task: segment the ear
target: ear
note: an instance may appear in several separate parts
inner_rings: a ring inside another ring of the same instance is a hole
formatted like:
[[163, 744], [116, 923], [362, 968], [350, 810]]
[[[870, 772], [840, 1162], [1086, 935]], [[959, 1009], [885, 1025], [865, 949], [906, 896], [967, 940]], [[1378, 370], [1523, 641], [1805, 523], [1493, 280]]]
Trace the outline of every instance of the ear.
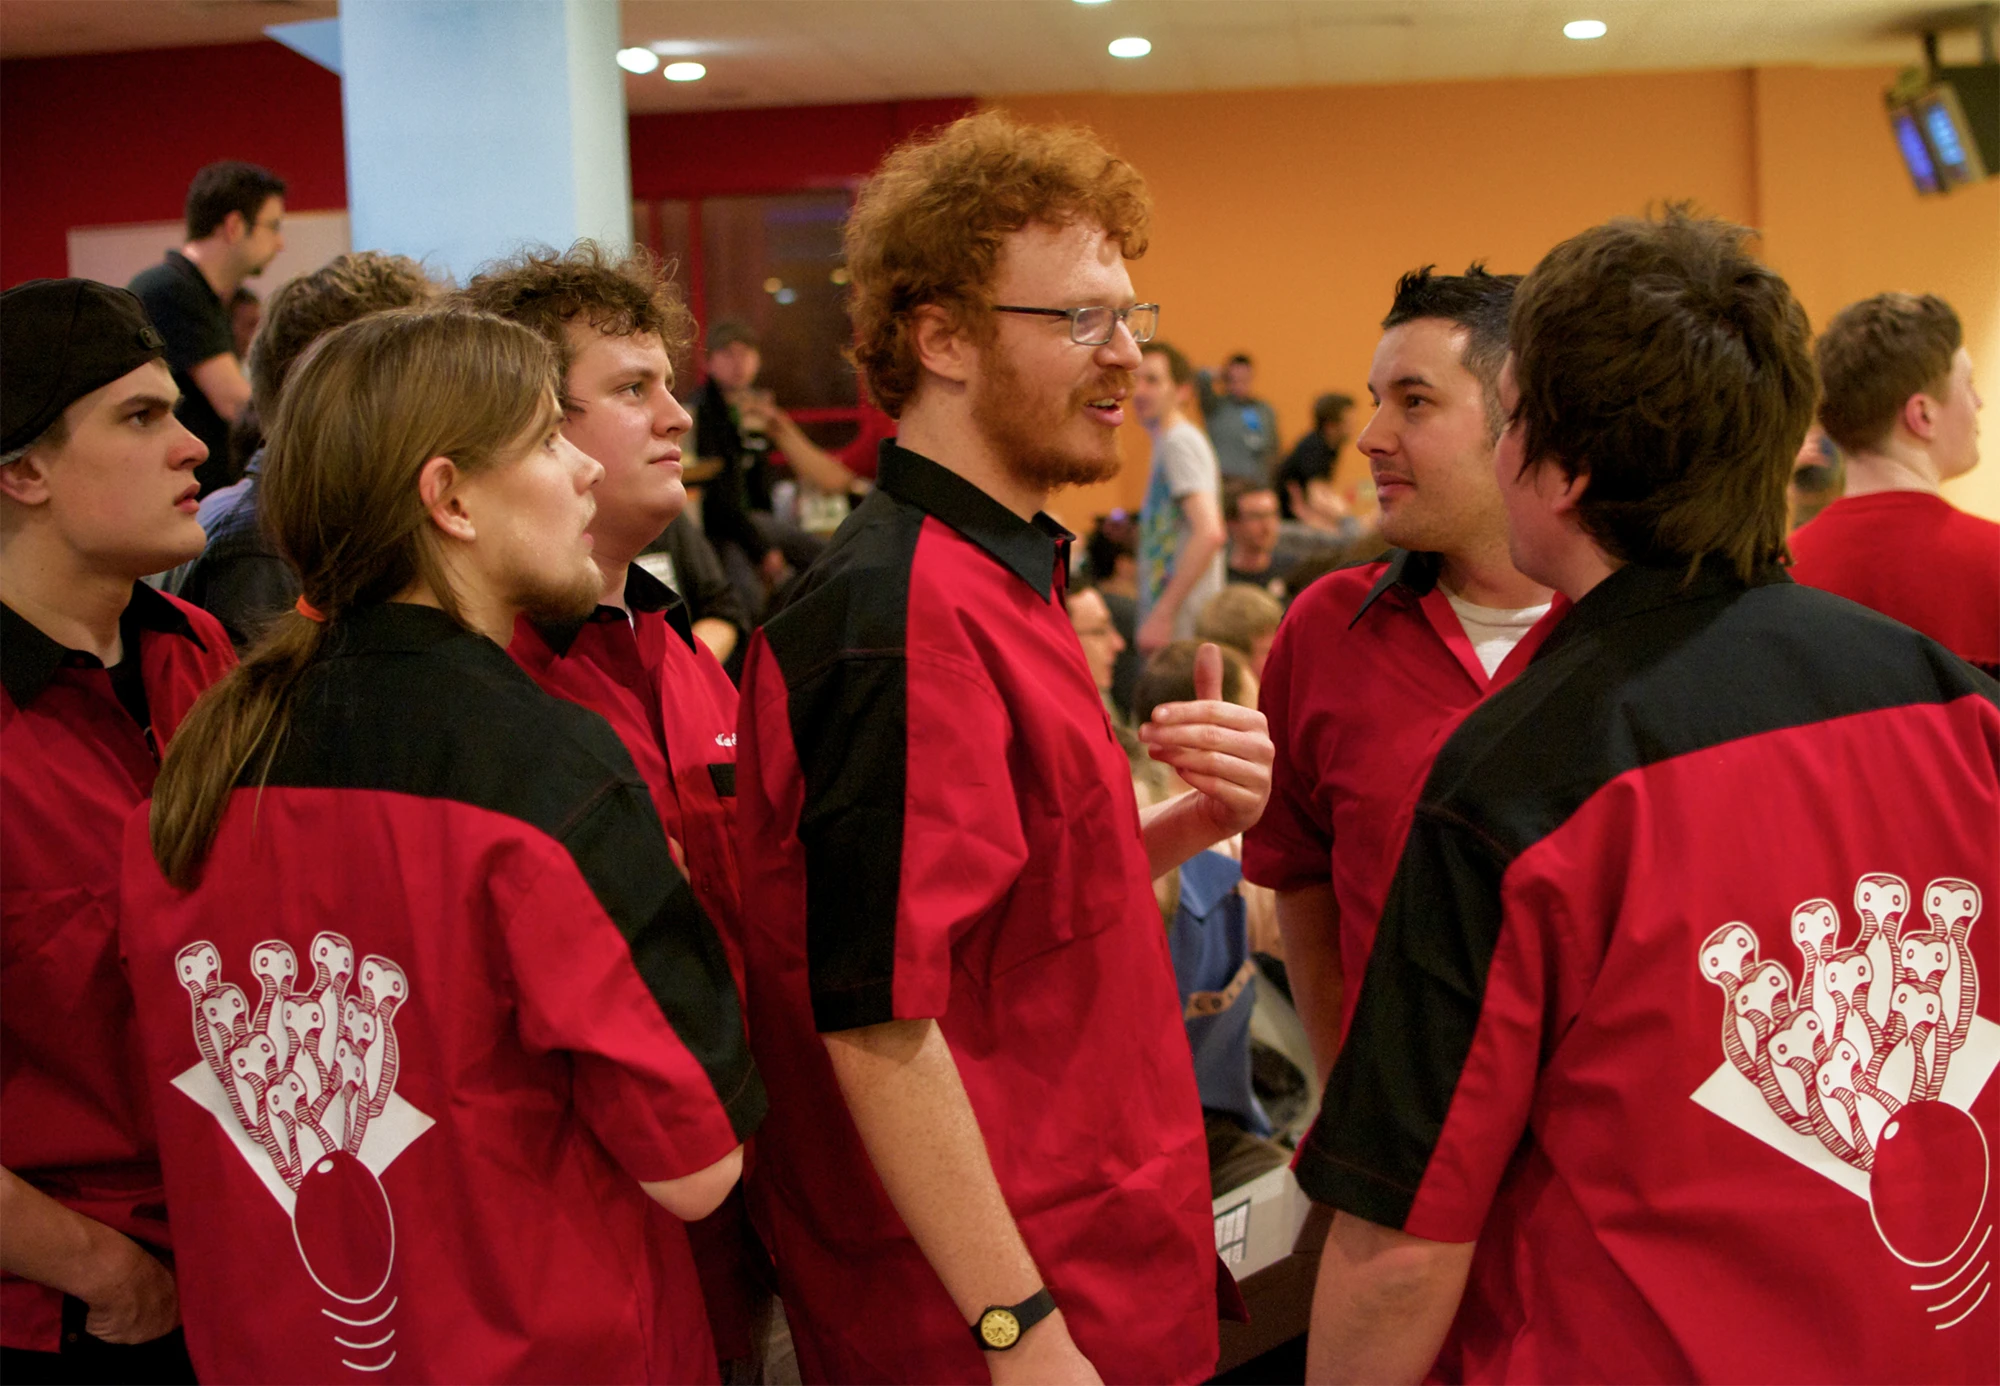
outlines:
[[39, 506], [47, 503], [50, 495], [47, 477], [48, 461], [37, 452], [32, 451], [0, 469], [0, 495], [22, 506]]
[[914, 309], [910, 332], [919, 363], [925, 370], [958, 384], [965, 384], [970, 380], [978, 355], [978, 350], [946, 311], [938, 305], [926, 304]]
[[1545, 480], [1549, 484], [1550, 513], [1560, 516], [1573, 516], [1588, 487], [1590, 477], [1587, 471], [1580, 471], [1574, 476], [1567, 476], [1562, 467], [1551, 461], [1541, 465]]
[[1899, 422], [1918, 439], [1929, 442], [1934, 434], [1938, 401], [1930, 394], [1920, 391], [1906, 399], [1899, 416]]
[[446, 536], [466, 542], [476, 541], [476, 529], [463, 497], [463, 478], [450, 458], [439, 455], [428, 460], [420, 471], [419, 482], [420, 497], [432, 523]]

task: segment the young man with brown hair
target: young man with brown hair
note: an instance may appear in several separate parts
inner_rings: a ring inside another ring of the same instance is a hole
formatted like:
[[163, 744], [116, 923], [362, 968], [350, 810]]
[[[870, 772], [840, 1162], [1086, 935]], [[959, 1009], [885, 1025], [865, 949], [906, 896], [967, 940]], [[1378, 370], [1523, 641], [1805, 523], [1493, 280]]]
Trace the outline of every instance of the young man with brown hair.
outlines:
[[1198, 614], [1224, 584], [1222, 553], [1225, 539], [1218, 503], [1223, 479], [1208, 437], [1187, 417], [1183, 407], [1190, 407], [1193, 370], [1183, 354], [1165, 341], [1145, 342], [1131, 393], [1134, 415], [1152, 438], [1148, 484], [1139, 517], [1139, 587], [1137, 643], [1142, 652], [1154, 652], [1174, 640], [1192, 637]]
[[1979, 462], [1977, 413], [1982, 407], [1957, 313], [1935, 295], [1879, 294], [1845, 309], [1828, 325], [1815, 347], [1823, 397], [1818, 414], [1828, 437], [1847, 456], [1844, 493], [1792, 536], [1793, 578], [1874, 608], [1922, 631], [1992, 675], [2000, 673], [2000, 524], [1965, 513], [1942, 498], [1941, 483], [1970, 472]]
[[[366, 251], [340, 255], [319, 270], [289, 281], [274, 294], [265, 312], [249, 363], [251, 405], [260, 418], [273, 418], [284, 382], [298, 359], [323, 334], [370, 313], [426, 303], [437, 297], [439, 287], [416, 262], [404, 257]], [[262, 448], [248, 460], [241, 480], [203, 496], [199, 516], [208, 540], [202, 554], [168, 579], [169, 590], [218, 617], [240, 653], [248, 649], [274, 618], [289, 610], [301, 591], [298, 575], [277, 550], [262, 519], [261, 478]]]
[[[647, 783], [662, 823], [704, 909], [718, 928], [740, 981], [740, 900], [734, 826], [737, 695], [679, 595], [636, 563], [640, 554], [680, 513], [686, 502], [682, 457], [691, 419], [672, 393], [675, 354], [687, 351], [693, 319], [658, 263], [642, 251], [619, 255], [587, 240], [562, 253], [536, 251], [484, 268], [462, 291], [463, 300], [533, 329], [553, 346], [563, 367], [563, 436], [605, 468], [589, 533], [604, 586], [594, 612], [569, 622], [518, 622], [509, 652], [545, 691], [591, 709], [611, 723]], [[735, 1194], [731, 1206], [693, 1233], [713, 1330], [725, 1361], [752, 1355], [752, 1312], [759, 1298], [748, 1276], [762, 1254], [751, 1245]]]
[[872, 396], [900, 422], [872, 492], [752, 643], [744, 684], [740, 784], [751, 1033], [774, 1092], [751, 1195], [764, 1212], [803, 1371], [813, 1381], [1201, 1381], [1217, 1360], [1217, 1274], [1201, 1112], [1151, 879], [1255, 819], [1267, 795], [1269, 744], [1259, 715], [1215, 698], [1162, 707], [1140, 736], [1196, 790], [1140, 815], [1119, 746], [1062, 601], [1071, 536], [1041, 511], [1053, 490], [1113, 475], [1124, 402], [1154, 315], [1136, 300], [1125, 262], [1145, 249], [1150, 206], [1140, 175], [1080, 129], [1036, 129], [987, 112], [899, 148], [864, 189], [847, 227], [857, 358]]
[[1816, 399], [1806, 318], [1783, 281], [1747, 253], [1743, 229], [1670, 210], [1658, 221], [1619, 220], [1577, 235], [1548, 254], [1516, 293], [1500, 401], [1508, 423], [1495, 457], [1515, 566], [1576, 603], [1527, 669], [1469, 713], [1435, 759], [1408, 824], [1354, 1016], [1296, 1170], [1307, 1193], [1336, 1208], [1316, 1291], [1308, 1380], [1472, 1380], [1993, 1380], [2000, 1371], [2000, 1316], [1990, 1291], [1993, 1153], [2000, 1145], [2000, 1002], [1976, 983], [2000, 967], [1999, 933], [1979, 913], [2000, 886], [2000, 688], [1917, 632], [1785, 578], [1786, 482]]
[[1492, 275], [1475, 266], [1462, 275], [1437, 275], [1427, 266], [1399, 279], [1368, 377], [1376, 411], [1358, 438], [1380, 492], [1382, 536], [1399, 547], [1384, 559], [1332, 572], [1297, 595], [1276, 637], [1263, 674], [1262, 700], [1278, 750], [1272, 805], [1244, 840], [1247, 879], [1276, 890], [1289, 976], [1322, 1080], [1329, 1073], [1371, 945], [1388, 878], [1397, 810], [1420, 778], [1443, 730], [1482, 698], [1517, 675], [1562, 615], [1545, 586], [1518, 571], [1508, 554], [1505, 515], [1491, 460], [1502, 422], [1495, 395], [1516, 276]]
[[0, 1043], [7, 1057], [0, 1089], [0, 1368], [8, 1380], [191, 1380], [172, 1275], [159, 1258], [169, 1247], [156, 1136], [140, 1087], [132, 995], [118, 960], [119, 838], [126, 815], [150, 794], [161, 755], [199, 694], [235, 662], [226, 637], [213, 619], [139, 581], [200, 551], [194, 471], [206, 453], [173, 413], [176, 391], [157, 335], [132, 294], [85, 280], [36, 280], [0, 295], [0, 412], [0, 845], [0, 957]]

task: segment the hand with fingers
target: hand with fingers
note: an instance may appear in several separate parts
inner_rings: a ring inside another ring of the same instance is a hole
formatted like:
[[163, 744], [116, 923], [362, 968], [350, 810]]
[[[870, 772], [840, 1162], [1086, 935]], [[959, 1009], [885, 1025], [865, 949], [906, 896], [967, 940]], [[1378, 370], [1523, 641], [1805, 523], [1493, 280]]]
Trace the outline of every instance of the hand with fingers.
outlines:
[[1275, 752], [1265, 716], [1254, 708], [1239, 706], [1222, 698], [1223, 666], [1221, 651], [1213, 644], [1202, 645], [1195, 663], [1195, 701], [1161, 704], [1137, 733], [1155, 761], [1171, 767], [1194, 791], [1199, 814], [1220, 840], [1244, 831], [1259, 820], [1270, 795]]

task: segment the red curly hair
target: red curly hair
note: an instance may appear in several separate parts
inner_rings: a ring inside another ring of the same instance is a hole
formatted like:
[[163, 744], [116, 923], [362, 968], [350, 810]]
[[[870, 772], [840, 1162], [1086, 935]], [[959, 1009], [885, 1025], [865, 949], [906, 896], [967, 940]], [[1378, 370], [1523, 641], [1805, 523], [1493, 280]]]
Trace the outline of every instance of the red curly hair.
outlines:
[[956, 324], [984, 335], [992, 323], [987, 294], [1005, 237], [1033, 223], [1063, 227], [1081, 221], [1102, 227], [1128, 260], [1143, 255], [1148, 241], [1152, 202], [1139, 173], [1080, 126], [1034, 127], [994, 110], [966, 117], [895, 149], [866, 184], [846, 225], [845, 243], [855, 337], [853, 358], [874, 401], [887, 413], [898, 418], [922, 378], [911, 329], [913, 310], [926, 304], [942, 308]]

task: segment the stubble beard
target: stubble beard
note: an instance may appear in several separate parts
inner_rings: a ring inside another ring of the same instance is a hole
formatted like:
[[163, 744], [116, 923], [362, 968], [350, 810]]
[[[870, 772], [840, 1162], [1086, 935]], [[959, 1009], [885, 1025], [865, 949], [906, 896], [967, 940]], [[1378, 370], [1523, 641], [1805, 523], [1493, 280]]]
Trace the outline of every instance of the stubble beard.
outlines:
[[1083, 401], [1127, 387], [1120, 375], [1102, 378], [1092, 392], [1072, 396], [1053, 409], [1032, 410], [1030, 394], [1009, 355], [997, 350], [986, 353], [986, 369], [978, 378], [972, 401], [973, 422], [1017, 483], [1044, 492], [1105, 481], [1116, 475], [1121, 463], [1114, 444], [1099, 456], [1062, 451], [1052, 444], [1072, 415], [1079, 412]]
[[519, 608], [533, 621], [540, 624], [560, 624], [579, 620], [590, 615], [598, 605], [604, 589], [603, 576], [595, 562], [586, 559], [580, 569], [570, 573], [563, 579], [520, 576], [516, 585]]

